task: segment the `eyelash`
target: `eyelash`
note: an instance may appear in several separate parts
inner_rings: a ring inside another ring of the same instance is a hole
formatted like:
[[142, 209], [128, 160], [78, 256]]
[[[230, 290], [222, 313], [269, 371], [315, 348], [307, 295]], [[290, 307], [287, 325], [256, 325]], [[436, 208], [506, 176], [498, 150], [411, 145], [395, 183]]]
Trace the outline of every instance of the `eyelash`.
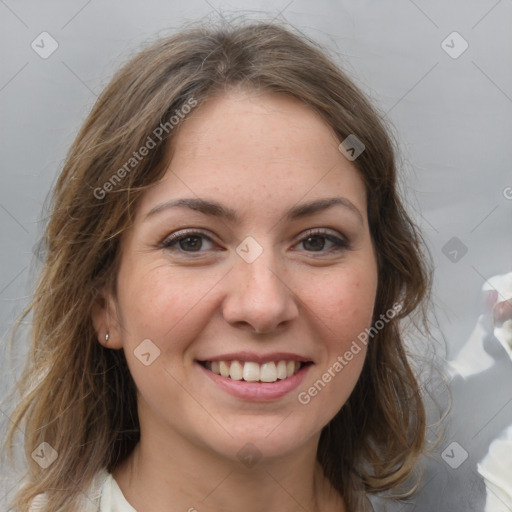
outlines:
[[[196, 230], [191, 230], [189, 231], [181, 231], [173, 234], [168, 237], [160, 244], [160, 248], [192, 255], [195, 254], [200, 254], [207, 251], [185, 251], [175, 247], [179, 242], [190, 237], [201, 237], [214, 243], [212, 239], [203, 232]], [[317, 228], [318, 229], [312, 229], [307, 231], [297, 244], [301, 243], [312, 237], [323, 237], [335, 245], [333, 247], [327, 250], [315, 251], [305, 251], [308, 252], [322, 254], [341, 251], [350, 249], [350, 245], [347, 240], [336, 236]]]

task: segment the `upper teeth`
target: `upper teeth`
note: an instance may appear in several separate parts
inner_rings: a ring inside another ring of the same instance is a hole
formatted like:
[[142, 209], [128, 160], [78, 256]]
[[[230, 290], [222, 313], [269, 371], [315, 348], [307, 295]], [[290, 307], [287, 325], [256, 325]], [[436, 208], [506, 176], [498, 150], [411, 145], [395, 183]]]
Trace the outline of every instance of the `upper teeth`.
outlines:
[[205, 364], [206, 368], [218, 375], [236, 380], [243, 380], [251, 382], [273, 382], [290, 377], [300, 369], [300, 362], [291, 360], [287, 361], [283, 360], [275, 362], [267, 362], [260, 365], [256, 362], [242, 362], [236, 360], [232, 361], [207, 361]]

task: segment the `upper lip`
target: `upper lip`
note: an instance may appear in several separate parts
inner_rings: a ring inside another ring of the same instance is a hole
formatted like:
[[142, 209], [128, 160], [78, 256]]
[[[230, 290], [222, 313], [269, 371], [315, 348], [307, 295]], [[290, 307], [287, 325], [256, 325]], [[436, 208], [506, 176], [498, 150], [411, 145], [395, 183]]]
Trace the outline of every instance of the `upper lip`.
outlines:
[[198, 361], [204, 362], [207, 361], [234, 361], [234, 360], [246, 362], [255, 362], [261, 364], [268, 362], [284, 360], [288, 361], [290, 360], [302, 362], [311, 362], [311, 359], [294, 353], [284, 352], [277, 352], [266, 354], [260, 354], [252, 352], [242, 352], [230, 353], [198, 359]]

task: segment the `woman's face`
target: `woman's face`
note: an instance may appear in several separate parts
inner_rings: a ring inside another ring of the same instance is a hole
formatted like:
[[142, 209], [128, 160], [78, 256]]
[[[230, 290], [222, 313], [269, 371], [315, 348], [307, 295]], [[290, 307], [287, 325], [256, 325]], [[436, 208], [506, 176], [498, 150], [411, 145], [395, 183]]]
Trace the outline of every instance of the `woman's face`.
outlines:
[[123, 348], [137, 388], [142, 436], [156, 434], [162, 439], [177, 439], [230, 459], [256, 448], [265, 457], [283, 456], [317, 441], [320, 431], [346, 402], [360, 375], [366, 351], [362, 343], [356, 352], [353, 342], [371, 323], [377, 283], [376, 260], [369, 231], [364, 184], [353, 164], [342, 155], [332, 130], [309, 107], [288, 96], [237, 92], [216, 96], [187, 116], [174, 140], [172, 161], [163, 179], [143, 195], [133, 227], [123, 239], [117, 291], [110, 314], [110, 347]]

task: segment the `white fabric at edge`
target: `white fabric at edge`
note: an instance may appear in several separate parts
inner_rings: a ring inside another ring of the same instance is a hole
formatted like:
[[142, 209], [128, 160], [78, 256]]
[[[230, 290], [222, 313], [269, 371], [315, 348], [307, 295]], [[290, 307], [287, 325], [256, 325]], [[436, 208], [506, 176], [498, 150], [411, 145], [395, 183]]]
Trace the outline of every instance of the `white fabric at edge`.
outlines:
[[[87, 494], [83, 496], [82, 504], [80, 508], [81, 512], [137, 512], [127, 501], [117, 483], [111, 474], [104, 470], [96, 475]], [[47, 499], [43, 493], [34, 498], [31, 504], [30, 512], [44, 512]]]
[[113, 476], [109, 474], [106, 479], [102, 487], [100, 507], [100, 512], [137, 512], [127, 501]]

